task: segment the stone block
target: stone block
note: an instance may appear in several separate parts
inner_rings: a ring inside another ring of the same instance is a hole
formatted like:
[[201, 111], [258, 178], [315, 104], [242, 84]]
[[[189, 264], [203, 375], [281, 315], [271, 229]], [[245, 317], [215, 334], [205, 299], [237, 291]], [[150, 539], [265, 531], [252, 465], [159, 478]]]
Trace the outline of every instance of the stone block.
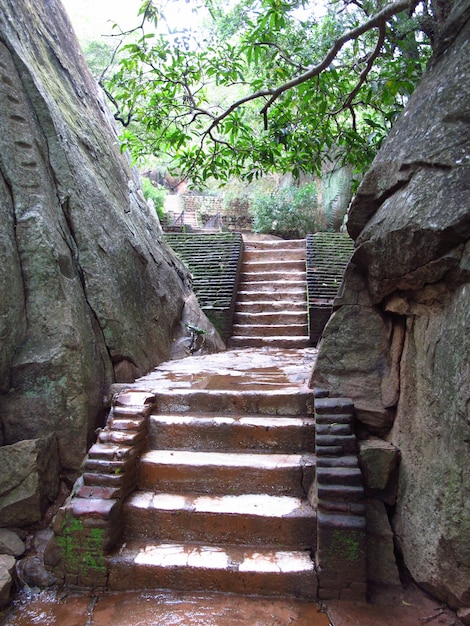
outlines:
[[359, 443], [359, 460], [363, 472], [365, 487], [371, 490], [382, 490], [386, 488], [388, 484], [393, 471], [397, 466], [399, 462], [399, 450], [392, 444], [378, 438], [370, 438]]
[[378, 500], [366, 499], [366, 506], [367, 536], [367, 577], [369, 581], [379, 584], [392, 585], [401, 585], [398, 568], [395, 559], [394, 546], [394, 538], [384, 503]]
[[50, 435], [42, 438], [22, 441], [13, 444], [0, 447], [0, 466], [2, 470], [0, 477], [0, 524], [5, 527], [21, 527], [38, 522], [43, 516], [47, 508], [57, 495], [59, 490], [59, 478], [60, 466], [56, 435]]
[[24, 543], [18, 535], [18, 534], [10, 530], [0, 528], [0, 554], [4, 554], [9, 555], [16, 557], [22, 556], [26, 548]]
[[3, 608], [9, 604], [12, 584], [12, 575], [16, 561], [13, 556], [0, 554], [0, 608]]

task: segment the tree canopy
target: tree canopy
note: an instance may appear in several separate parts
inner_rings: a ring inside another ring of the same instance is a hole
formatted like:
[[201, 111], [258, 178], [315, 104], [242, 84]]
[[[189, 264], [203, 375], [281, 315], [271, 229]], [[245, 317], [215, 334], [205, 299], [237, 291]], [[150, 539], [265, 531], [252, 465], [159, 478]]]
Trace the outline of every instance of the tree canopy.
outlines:
[[421, 77], [445, 13], [442, 1], [439, 10], [415, 0], [397, 0], [387, 3], [376, 0], [328, 0], [320, 13], [317, 5], [301, 0], [200, 0], [198, 4], [187, 2], [196, 12], [205, 9], [208, 16], [196, 35], [190, 28], [174, 32], [163, 32], [164, 9], [153, 0], [145, 0], [141, 6], [139, 27], [130, 32], [115, 31], [118, 42], [111, 65], [102, 76], [102, 82], [116, 108], [115, 117], [123, 123], [122, 146], [136, 158], [153, 154], [166, 155], [174, 169], [198, 184], [211, 177], [224, 181], [236, 177], [252, 180], [270, 171], [318, 173], [323, 159], [334, 157], [351, 164], [359, 174], [365, 170]]

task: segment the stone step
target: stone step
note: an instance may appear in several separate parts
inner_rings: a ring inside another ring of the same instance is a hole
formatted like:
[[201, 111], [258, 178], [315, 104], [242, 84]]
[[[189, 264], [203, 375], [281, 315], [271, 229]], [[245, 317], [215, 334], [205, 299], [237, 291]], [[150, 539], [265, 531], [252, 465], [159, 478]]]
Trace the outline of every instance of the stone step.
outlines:
[[148, 446], [152, 449], [187, 449], [197, 451], [240, 451], [283, 453], [297, 453], [315, 450], [315, 421], [306, 417], [295, 417], [230, 415], [210, 414], [206, 415], [182, 414], [150, 415], [149, 423]]
[[264, 326], [269, 325], [298, 325], [307, 326], [308, 320], [306, 310], [294, 311], [282, 310], [284, 311], [266, 312], [253, 312], [249, 313], [236, 311], [234, 315], [234, 323], [238, 325], [260, 325]]
[[253, 493], [273, 495], [285, 495], [304, 498], [313, 482], [315, 474], [315, 456], [309, 453], [299, 454], [262, 454], [182, 451], [174, 450], [152, 450], [142, 454], [139, 470], [139, 488], [143, 490], [153, 490], [183, 493], [187, 492], [236, 495]]
[[255, 290], [255, 289], [248, 291], [239, 290], [237, 294], [237, 301], [236, 308], [243, 306], [245, 303], [254, 304], [261, 301], [265, 305], [267, 303], [267, 309], [269, 310], [271, 304], [274, 308], [277, 302], [283, 308], [287, 307], [287, 303], [300, 303], [305, 310], [307, 307], [305, 287], [300, 288], [290, 289], [288, 291], [270, 292], [266, 290]]
[[318, 484], [318, 498], [322, 500], [343, 501], [362, 501], [364, 497], [364, 491], [362, 485], [345, 485], [323, 484]]
[[[288, 387], [289, 381], [284, 380], [284, 384], [279, 390], [276, 385], [263, 385], [263, 381], [255, 381], [251, 384], [247, 383], [245, 387], [234, 379], [233, 383], [226, 382], [226, 387], [230, 385], [233, 389], [221, 388], [216, 378], [213, 385], [208, 376], [208, 381], [199, 389], [162, 390], [157, 393], [153, 404], [153, 412], [161, 414], [174, 413], [193, 413], [251, 414], [289, 416], [303, 416], [309, 413], [310, 408], [311, 392], [307, 389], [299, 389], [298, 383]], [[268, 386], [269, 394], [264, 392]]]
[[326, 467], [322, 466], [322, 467], [317, 468], [317, 474], [318, 482], [325, 486], [328, 485], [362, 485], [362, 471], [357, 467]]
[[287, 296], [290, 294], [296, 294], [301, 293], [306, 294], [306, 283], [302, 280], [297, 280], [287, 281], [283, 279], [281, 280], [269, 280], [245, 281], [241, 280], [239, 284], [239, 292], [266, 292], [271, 293], [273, 292], [285, 294]]
[[232, 336], [228, 342], [229, 348], [253, 348], [272, 347], [286, 349], [303, 349], [311, 346], [310, 338], [308, 336], [288, 337], [284, 336], [258, 337]]
[[306, 252], [302, 250], [247, 250], [245, 249], [243, 253], [242, 262], [245, 263], [269, 263], [272, 265], [282, 265], [285, 263], [302, 263], [305, 268], [306, 266]]
[[304, 283], [305, 285], [306, 277], [305, 270], [285, 271], [284, 268], [276, 269], [272, 264], [270, 269], [258, 271], [246, 270], [242, 272], [240, 278], [241, 284], [253, 282], [263, 282], [267, 281], [274, 282], [284, 281], [289, 283], [293, 282]]
[[303, 249], [306, 244], [306, 239], [259, 239], [253, 240], [245, 242], [246, 249], [272, 249], [276, 248], [283, 249]]
[[243, 255], [242, 269], [241, 267], [243, 273], [247, 272], [250, 273], [254, 272], [259, 273], [270, 271], [275, 267], [281, 266], [278, 269], [282, 269], [286, 274], [292, 271], [300, 271], [306, 273], [306, 264], [304, 259], [296, 257], [291, 259], [276, 259], [276, 261], [270, 260], [264, 260], [261, 256], [257, 258], [250, 258], [250, 253]]
[[263, 300], [245, 301], [238, 301], [236, 306], [235, 313], [248, 313], [246, 314], [262, 313], [272, 315], [277, 312], [283, 313], [287, 311], [305, 314], [307, 309], [305, 298], [297, 300], [266, 300], [266, 294], [261, 294], [265, 296]]
[[185, 544], [154, 544], [132, 542], [109, 558], [110, 569], [108, 586], [110, 591], [157, 589], [166, 589], [265, 595], [295, 596], [315, 600], [317, 595], [317, 577], [313, 563], [307, 551], [277, 551], [260, 547], [254, 548], [230, 546], [228, 547]]
[[296, 324], [292, 323], [288, 324], [264, 324], [260, 325], [250, 324], [241, 324], [235, 323], [232, 327], [232, 333], [233, 337], [241, 336], [246, 337], [265, 337], [278, 336], [289, 337], [308, 336], [308, 323]]
[[188, 493], [156, 493], [149, 491], [135, 492], [124, 504], [124, 540], [130, 540], [143, 538], [156, 541], [187, 542], [206, 544], [229, 544], [272, 547], [278, 549], [315, 549], [316, 514], [312, 507], [304, 500], [298, 498], [260, 494], [230, 495], [217, 496]]

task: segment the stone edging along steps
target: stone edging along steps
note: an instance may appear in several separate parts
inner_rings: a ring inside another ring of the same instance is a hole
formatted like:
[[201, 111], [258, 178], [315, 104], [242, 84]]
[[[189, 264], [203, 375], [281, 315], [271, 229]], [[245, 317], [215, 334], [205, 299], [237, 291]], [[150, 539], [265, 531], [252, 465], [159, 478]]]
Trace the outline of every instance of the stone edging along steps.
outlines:
[[[59, 580], [67, 585], [115, 590], [161, 588], [293, 596], [311, 599], [364, 598], [365, 590], [364, 513], [355, 439], [351, 429], [352, 403], [345, 399], [316, 398], [313, 420], [313, 395], [290, 364], [311, 358], [310, 353], [295, 350], [278, 353], [279, 361], [262, 368], [256, 352], [237, 351], [213, 355], [215, 373], [204, 370], [204, 356], [163, 365], [116, 396], [106, 424], [84, 462], [82, 475], [75, 485], [74, 492], [54, 520], [55, 535], [46, 552], [46, 561]], [[235, 362], [241, 358], [244, 364], [238, 371], [225, 370], [229, 383], [221, 381], [223, 359]], [[269, 389], [258, 390], [259, 377], [269, 381]], [[172, 380], [165, 390], [162, 376]], [[254, 369], [250, 375], [248, 361]]]

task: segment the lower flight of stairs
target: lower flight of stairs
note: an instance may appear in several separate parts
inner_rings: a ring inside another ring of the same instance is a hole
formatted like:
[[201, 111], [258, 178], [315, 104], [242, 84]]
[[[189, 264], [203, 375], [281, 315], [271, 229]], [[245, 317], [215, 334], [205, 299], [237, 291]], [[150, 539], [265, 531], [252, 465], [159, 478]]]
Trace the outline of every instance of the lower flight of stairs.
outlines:
[[147, 451], [141, 457], [136, 489], [123, 504], [123, 544], [109, 559], [108, 589], [115, 590], [169, 588], [173, 589], [292, 596], [313, 599], [317, 597], [317, 576], [312, 558], [316, 543], [316, 513], [307, 496], [315, 478], [315, 429], [311, 405], [311, 394], [299, 392], [276, 394], [276, 415], [272, 414], [272, 403], [260, 392], [205, 391], [206, 400], [201, 412], [200, 393], [186, 391], [158, 394], [150, 419]]
[[232, 334], [229, 344], [230, 348], [249, 347], [303, 348], [310, 346], [306, 296], [306, 251], [305, 240], [252, 240], [245, 242], [242, 269], [238, 290]]
[[292, 596], [313, 600], [364, 599], [367, 591], [364, 493], [354, 430], [353, 402], [348, 398], [329, 398], [327, 390], [307, 388], [315, 350], [254, 350], [244, 349], [163, 363], [151, 373], [116, 393], [105, 426], [88, 452], [71, 494], [54, 518], [52, 535], [43, 559], [59, 583], [76, 587], [115, 591], [157, 589]]

